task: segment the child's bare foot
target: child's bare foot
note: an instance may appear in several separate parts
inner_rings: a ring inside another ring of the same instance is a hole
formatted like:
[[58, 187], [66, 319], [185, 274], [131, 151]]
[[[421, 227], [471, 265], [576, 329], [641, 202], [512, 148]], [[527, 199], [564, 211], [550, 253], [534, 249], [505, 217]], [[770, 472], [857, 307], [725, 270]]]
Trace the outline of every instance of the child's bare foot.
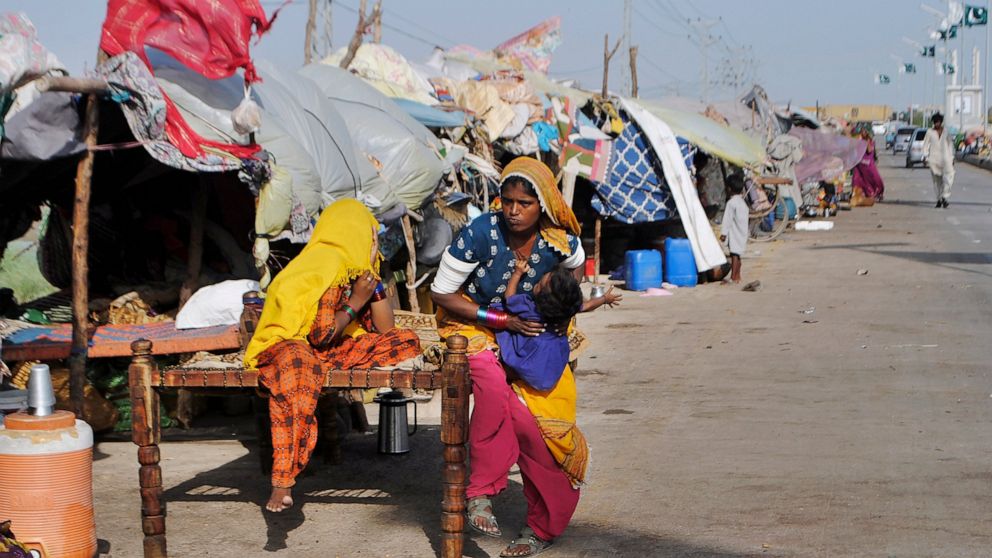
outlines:
[[265, 506], [268, 511], [275, 512], [281, 512], [293, 506], [294, 502], [291, 495], [291, 488], [287, 488], [273, 487], [272, 492], [268, 501]]

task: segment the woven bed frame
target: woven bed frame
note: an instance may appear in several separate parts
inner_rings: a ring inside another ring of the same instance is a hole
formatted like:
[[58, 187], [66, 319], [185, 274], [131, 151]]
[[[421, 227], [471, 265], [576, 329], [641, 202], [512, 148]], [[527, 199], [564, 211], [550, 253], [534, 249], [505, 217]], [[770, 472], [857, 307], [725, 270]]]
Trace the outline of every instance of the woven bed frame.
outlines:
[[[229, 389], [254, 388], [258, 386], [258, 374], [256, 370], [224, 368], [159, 368], [152, 355], [152, 341], [141, 339], [131, 343], [132, 358], [129, 370], [129, 383], [132, 406], [132, 440], [138, 447], [139, 475], [142, 525], [145, 558], [167, 558], [166, 519], [166, 506], [164, 501], [159, 447], [161, 439], [159, 395], [162, 390], [177, 389], [216, 393]], [[466, 459], [470, 387], [466, 352], [467, 340], [460, 335], [447, 339], [443, 364], [439, 370], [427, 371], [401, 370], [329, 370], [324, 384], [326, 388], [359, 389], [385, 387], [442, 390], [441, 430], [444, 464], [442, 469], [443, 499], [440, 512], [442, 533], [441, 554], [442, 558], [461, 558], [464, 542]]]

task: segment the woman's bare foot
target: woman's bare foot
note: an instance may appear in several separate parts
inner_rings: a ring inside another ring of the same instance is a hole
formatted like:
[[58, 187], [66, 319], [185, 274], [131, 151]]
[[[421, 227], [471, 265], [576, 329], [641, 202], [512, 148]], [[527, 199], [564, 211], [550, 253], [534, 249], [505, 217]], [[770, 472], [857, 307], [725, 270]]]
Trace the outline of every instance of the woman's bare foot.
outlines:
[[272, 492], [268, 501], [265, 506], [268, 511], [275, 512], [281, 512], [293, 506], [294, 502], [291, 495], [292, 488], [287, 488], [273, 487]]

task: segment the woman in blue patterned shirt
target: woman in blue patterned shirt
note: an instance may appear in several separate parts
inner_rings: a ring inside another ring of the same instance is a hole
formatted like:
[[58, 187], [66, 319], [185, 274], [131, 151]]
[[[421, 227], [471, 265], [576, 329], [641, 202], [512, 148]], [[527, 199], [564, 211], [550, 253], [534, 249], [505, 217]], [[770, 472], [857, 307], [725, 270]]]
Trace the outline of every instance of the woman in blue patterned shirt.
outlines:
[[496, 354], [494, 331], [504, 329], [535, 336], [544, 331], [545, 325], [489, 308], [490, 303], [501, 302], [518, 260], [526, 260], [530, 269], [518, 286], [519, 292], [531, 292], [542, 276], [561, 264], [580, 275], [585, 256], [578, 238], [580, 231], [576, 218], [559, 193], [553, 173], [542, 162], [522, 156], [506, 166], [501, 179], [501, 211], [482, 215], [464, 228], [445, 254], [431, 291], [434, 301], [440, 307], [438, 321], [442, 337], [459, 334], [469, 338], [468, 350], [475, 404], [470, 426], [471, 473], [467, 489], [469, 526], [487, 536], [501, 536], [490, 499], [507, 487], [509, 469], [515, 462], [520, 467], [527, 504], [526, 525], [500, 556], [531, 556], [545, 549], [563, 532], [576, 508], [588, 458], [588, 449], [583, 435], [575, 425], [576, 393], [574, 377], [567, 366], [554, 388], [543, 392], [507, 375]]

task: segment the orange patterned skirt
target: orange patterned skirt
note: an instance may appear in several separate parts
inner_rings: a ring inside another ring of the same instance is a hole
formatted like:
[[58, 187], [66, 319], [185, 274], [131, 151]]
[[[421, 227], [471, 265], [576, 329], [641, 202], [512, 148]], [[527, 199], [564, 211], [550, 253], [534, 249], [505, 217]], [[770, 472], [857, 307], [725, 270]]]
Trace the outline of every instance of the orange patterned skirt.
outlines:
[[383, 334], [367, 333], [356, 338], [344, 337], [337, 345], [325, 350], [314, 349], [308, 342], [295, 340], [282, 341], [260, 354], [258, 361], [261, 382], [271, 393], [269, 404], [273, 447], [272, 486], [284, 488], [294, 486], [296, 477], [305, 469], [317, 441], [316, 406], [328, 369], [363, 369], [393, 365], [420, 354], [420, 341], [413, 331], [397, 328]]

